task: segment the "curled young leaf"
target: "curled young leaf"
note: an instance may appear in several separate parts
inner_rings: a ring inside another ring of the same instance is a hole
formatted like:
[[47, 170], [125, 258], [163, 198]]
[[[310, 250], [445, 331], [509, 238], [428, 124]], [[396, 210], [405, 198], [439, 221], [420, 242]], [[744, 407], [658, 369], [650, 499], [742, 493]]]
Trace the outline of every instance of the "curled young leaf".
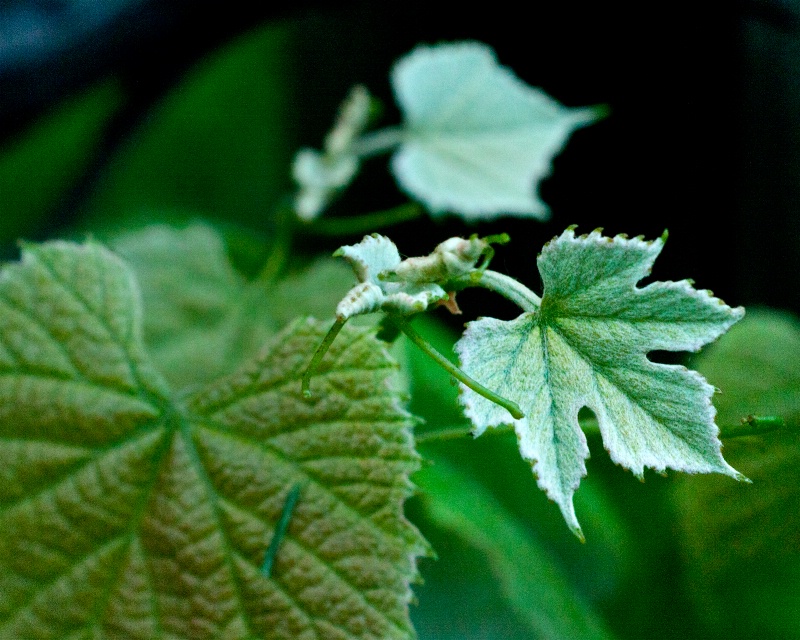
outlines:
[[371, 97], [365, 88], [359, 85], [353, 88], [341, 107], [333, 128], [326, 137], [323, 153], [310, 149], [302, 149], [296, 154], [292, 170], [293, 176], [300, 188], [295, 198], [295, 211], [302, 220], [310, 221], [318, 217], [333, 198], [353, 180], [359, 170], [359, 157], [351, 146], [368, 124], [371, 106]]
[[660, 471], [670, 468], [688, 472], [717, 472], [743, 479], [722, 457], [711, 401], [713, 388], [698, 374], [681, 366], [652, 363], [646, 356], [652, 350], [694, 351], [716, 338], [743, 316], [743, 308], [732, 309], [708, 292], [695, 290], [688, 281], [656, 282], [639, 289], [635, 284], [648, 274], [665, 241], [604, 237], [597, 231], [579, 238], [570, 229], [546, 245], [537, 261], [545, 288], [540, 305], [507, 322], [487, 317], [471, 323], [456, 348], [465, 372], [502, 396], [519, 403], [526, 417], [514, 421], [505, 410], [462, 385], [460, 399], [477, 435], [499, 424], [514, 423], [522, 456], [533, 463], [540, 487], [558, 504], [569, 526], [581, 537], [572, 497], [586, 471], [584, 462], [590, 452], [578, 422], [578, 411], [586, 405], [596, 414], [604, 443], [614, 460], [641, 477], [646, 466]]
[[381, 310], [406, 315], [423, 311], [431, 304], [447, 298], [447, 294], [441, 286], [430, 280], [392, 281], [381, 275], [395, 273], [405, 261], [401, 261], [397, 248], [389, 238], [376, 234], [365, 237], [359, 244], [340, 247], [333, 255], [344, 257], [352, 266], [360, 282], [349, 291], [339, 304], [336, 311], [337, 318], [345, 320], [355, 315], [370, 313]]

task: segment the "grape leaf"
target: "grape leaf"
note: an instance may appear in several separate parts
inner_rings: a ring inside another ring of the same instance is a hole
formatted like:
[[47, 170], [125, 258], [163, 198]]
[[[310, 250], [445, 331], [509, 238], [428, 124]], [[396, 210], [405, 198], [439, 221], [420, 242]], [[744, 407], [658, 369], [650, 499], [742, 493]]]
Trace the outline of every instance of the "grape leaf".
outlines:
[[[4, 267], [0, 281], [0, 532], [0, 637], [16, 639], [100, 639], [411, 638], [407, 608], [417, 555], [426, 550], [420, 535], [402, 516], [402, 502], [409, 492], [408, 475], [419, 466], [411, 441], [409, 417], [385, 383], [395, 366], [365, 330], [347, 328], [323, 362], [318, 379], [322, 391], [309, 401], [299, 395], [299, 374], [325, 331], [313, 322], [301, 320], [285, 330], [250, 365], [186, 398], [175, 400], [143, 351], [137, 285], [125, 264], [99, 245], [56, 242], [25, 249], [21, 263]], [[287, 492], [300, 483], [300, 498], [268, 579], [259, 572]]]
[[352, 283], [352, 274], [346, 266], [330, 259], [319, 260], [304, 270], [266, 285], [259, 281], [248, 282], [230, 264], [223, 239], [213, 227], [199, 221], [182, 228], [154, 224], [137, 231], [120, 234], [112, 239], [112, 246], [130, 264], [142, 286], [144, 306], [144, 334], [149, 353], [159, 369], [174, 387], [181, 389], [193, 384], [207, 382], [231, 371], [246, 359], [254, 356], [265, 341], [298, 315], [306, 314], [322, 318], [330, 316], [330, 310]]
[[479, 436], [488, 427], [514, 423], [522, 456], [533, 463], [540, 487], [558, 504], [567, 523], [578, 536], [582, 536], [571, 498], [586, 472], [587, 442], [578, 422], [578, 411], [585, 405], [596, 414], [603, 440], [613, 460], [642, 477], [645, 466], [661, 471], [670, 468], [690, 472], [720, 472], [740, 479], [744, 478], [723, 460], [710, 399], [714, 389], [698, 374], [681, 366], [652, 363], [646, 353], [655, 350], [696, 350], [717, 337], [743, 315], [743, 309], [732, 309], [706, 291], [695, 290], [689, 282], [657, 282], [638, 289], [635, 284], [647, 274], [663, 246], [664, 238], [651, 242], [623, 237], [605, 238], [597, 231], [577, 238], [571, 228], [545, 246], [537, 262], [545, 288], [540, 306], [509, 322], [486, 317], [471, 323], [455, 347], [465, 372], [492, 390], [519, 404], [526, 416], [516, 421], [503, 409], [462, 385], [460, 399]]
[[426, 204], [433, 215], [450, 210], [469, 220], [486, 219], [508, 214], [545, 219], [549, 210], [535, 193], [535, 184], [549, 173], [551, 160], [559, 151], [572, 131], [597, 119], [601, 113], [596, 109], [571, 109], [563, 107], [540, 90], [526, 85], [508, 69], [499, 65], [491, 48], [479, 42], [461, 42], [434, 46], [420, 46], [399, 61], [392, 72], [392, 82], [397, 101], [404, 115], [405, 132], [402, 145], [392, 159], [392, 171], [403, 189]]

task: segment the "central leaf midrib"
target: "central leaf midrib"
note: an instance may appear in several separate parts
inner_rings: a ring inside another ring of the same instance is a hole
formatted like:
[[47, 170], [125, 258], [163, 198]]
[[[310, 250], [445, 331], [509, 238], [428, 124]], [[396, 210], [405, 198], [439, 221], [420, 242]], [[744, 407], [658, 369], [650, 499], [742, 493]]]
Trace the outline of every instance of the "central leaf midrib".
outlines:
[[559, 486], [563, 497], [569, 497], [572, 487], [565, 487], [561, 480], [564, 478], [561, 452], [561, 447], [559, 446], [560, 439], [558, 435], [556, 426], [558, 422], [556, 415], [554, 413], [555, 405], [550, 382], [550, 360], [547, 333], [548, 325], [545, 318], [542, 314], [537, 314], [536, 320], [536, 324], [539, 328], [543, 359], [543, 368], [544, 386], [550, 399], [549, 404], [550, 409], [549, 413], [553, 427], [553, 436], [551, 439], [556, 457], [556, 464], [559, 471]]
[[[686, 439], [683, 433], [673, 430], [669, 425], [663, 421], [662, 417], [656, 415], [647, 407], [642, 405], [634, 398], [630, 394], [625, 388], [621, 387], [614, 381], [613, 377], [604, 373], [607, 370], [612, 370], [612, 368], [597, 364], [585, 353], [580, 344], [569, 338], [566, 333], [562, 331], [558, 325], [557, 321], [552, 321], [547, 325], [561, 337], [582, 360], [588, 364], [594, 376], [602, 377], [605, 381], [619, 391], [622, 395], [626, 397], [631, 404], [639, 408], [655, 422], [689, 446], [691, 450], [695, 450], [692, 442]], [[601, 394], [598, 394], [601, 400], [606, 406]]]
[[126, 534], [127, 539], [121, 552], [121, 560], [113, 575], [109, 580], [107, 591], [102, 599], [102, 605], [96, 605], [97, 615], [96, 624], [102, 621], [106, 614], [109, 600], [124, 568], [126, 555], [132, 552], [134, 540], [139, 539], [146, 569], [146, 580], [150, 588], [150, 601], [154, 624], [158, 638], [163, 637], [163, 632], [160, 608], [154, 587], [156, 579], [147, 560], [144, 547], [141, 543], [141, 527], [151, 498], [159, 478], [161, 470], [170, 448], [172, 435], [174, 428], [170, 426], [171, 421], [169, 415], [166, 411], [161, 417], [163, 433], [161, 444], [153, 459], [153, 473], [148, 486], [143, 490], [141, 498], [131, 518], [131, 525]]
[[230, 540], [223, 523], [218, 502], [219, 497], [215, 487], [209, 476], [197, 450], [192, 435], [192, 424], [197, 418], [187, 413], [180, 414], [176, 433], [183, 441], [190, 463], [195, 467], [195, 471], [204, 487], [217, 529], [220, 535], [222, 549], [229, 578], [235, 592], [237, 609], [244, 622], [248, 635], [255, 638], [258, 634], [254, 632], [250, 618], [244, 604], [243, 588], [233, 560], [236, 550]]

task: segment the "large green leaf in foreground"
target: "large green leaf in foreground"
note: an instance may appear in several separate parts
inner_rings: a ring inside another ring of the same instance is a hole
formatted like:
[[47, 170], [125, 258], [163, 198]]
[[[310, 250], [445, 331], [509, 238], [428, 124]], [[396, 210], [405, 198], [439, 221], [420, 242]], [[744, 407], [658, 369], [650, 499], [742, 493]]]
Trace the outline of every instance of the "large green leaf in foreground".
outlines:
[[506, 410], [462, 386], [462, 402], [478, 436], [490, 426], [514, 423], [523, 457], [532, 461], [541, 488], [558, 504], [569, 526], [581, 537], [572, 497], [586, 471], [585, 460], [590, 452], [578, 422], [578, 411], [586, 405], [596, 414], [604, 443], [613, 460], [642, 477], [645, 466], [659, 470], [670, 468], [690, 472], [718, 472], [739, 478], [743, 477], [723, 460], [711, 401], [713, 389], [700, 375], [680, 366], [649, 362], [646, 354], [655, 350], [696, 350], [722, 333], [743, 315], [743, 309], [732, 309], [705, 291], [695, 290], [689, 282], [657, 282], [638, 289], [635, 284], [646, 276], [663, 246], [663, 238], [652, 242], [621, 237], [607, 238], [596, 232], [577, 238], [571, 228], [545, 246], [537, 262], [545, 286], [540, 306], [509, 322], [486, 318], [471, 323], [456, 348], [465, 371], [484, 385], [519, 404], [526, 416], [514, 421]]
[[298, 273], [276, 280], [274, 276], [247, 281], [231, 264], [223, 237], [211, 226], [198, 221], [181, 228], [160, 224], [120, 234], [112, 239], [112, 248], [125, 259], [141, 284], [145, 312], [143, 320], [144, 337], [150, 356], [169, 383], [177, 388], [208, 382], [230, 372], [257, 353], [266, 340], [300, 314], [325, 319], [353, 282], [352, 270], [332, 258], [320, 259]]
[[[406, 638], [412, 636], [407, 609], [416, 556], [425, 549], [419, 535], [402, 516], [401, 504], [409, 490], [408, 474], [419, 466], [411, 444], [408, 417], [384, 382], [394, 367], [369, 334], [351, 329], [334, 345], [316, 380], [318, 395], [307, 401], [300, 396], [298, 374], [325, 332], [309, 321], [293, 324], [249, 366], [181, 402], [174, 400], [142, 351], [138, 289], [125, 264], [95, 244], [52, 243], [25, 250], [22, 263], [6, 267], [0, 278], [0, 637], [17, 639], [97, 639]], [[298, 482], [301, 495], [269, 579], [259, 571], [287, 493]]]

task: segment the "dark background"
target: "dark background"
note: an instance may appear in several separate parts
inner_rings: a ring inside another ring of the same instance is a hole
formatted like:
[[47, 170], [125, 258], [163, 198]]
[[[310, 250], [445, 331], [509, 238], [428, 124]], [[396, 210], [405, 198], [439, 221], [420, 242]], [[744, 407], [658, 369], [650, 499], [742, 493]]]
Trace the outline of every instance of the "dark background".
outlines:
[[[285, 137], [277, 153], [288, 159], [295, 144], [318, 146], [342, 97], [354, 82], [363, 82], [387, 104], [386, 123], [397, 122], [386, 73], [393, 61], [418, 43], [471, 38], [493, 45], [501, 62], [568, 105], [609, 104], [612, 114], [607, 120], [576, 133], [539, 191], [554, 213], [546, 225], [507, 219], [478, 227], [479, 232], [509, 231], [515, 243], [503, 252], [509, 271], [530, 272], [532, 255], [544, 241], [574, 223], [584, 232], [601, 225], [609, 232], [655, 237], [668, 227], [671, 239], [657, 268], [657, 277], [691, 277], [733, 304], [766, 304], [800, 311], [800, 218], [798, 214], [800, 105], [800, 2], [690, 2], [636, 7], [630, 3], [549, 2], [514, 4], [502, 2], [482, 3], [479, 8], [433, 2], [405, 2], [267, 3], [124, 0], [7, 0], [0, 4], [0, 151], [14, 146], [65, 100], [110, 80], [119, 91], [118, 106], [99, 125], [85, 161], [32, 221], [11, 227], [4, 239], [9, 247], [17, 235], [41, 240], [77, 227], [91, 229], [103, 212], [90, 204], [115, 157], [194, 67], [234, 40], [270, 21], [283, 27]], [[355, 195], [338, 207], [366, 210], [404, 201], [380, 163], [369, 165]], [[264, 210], [290, 185], [286, 169], [262, 195]], [[414, 222], [397, 231], [402, 250], [413, 254], [420, 229]], [[1, 216], [12, 216], [19, 194], [0, 192]], [[264, 227], [254, 210], [238, 219], [256, 229]], [[458, 221], [449, 221], [437, 236], [466, 231]], [[213, 202], [198, 215], [225, 219], [227, 212], [214, 209]], [[14, 190], [15, 180], [6, 180], [0, 189]], [[205, 204], [188, 197], [195, 211]]]

